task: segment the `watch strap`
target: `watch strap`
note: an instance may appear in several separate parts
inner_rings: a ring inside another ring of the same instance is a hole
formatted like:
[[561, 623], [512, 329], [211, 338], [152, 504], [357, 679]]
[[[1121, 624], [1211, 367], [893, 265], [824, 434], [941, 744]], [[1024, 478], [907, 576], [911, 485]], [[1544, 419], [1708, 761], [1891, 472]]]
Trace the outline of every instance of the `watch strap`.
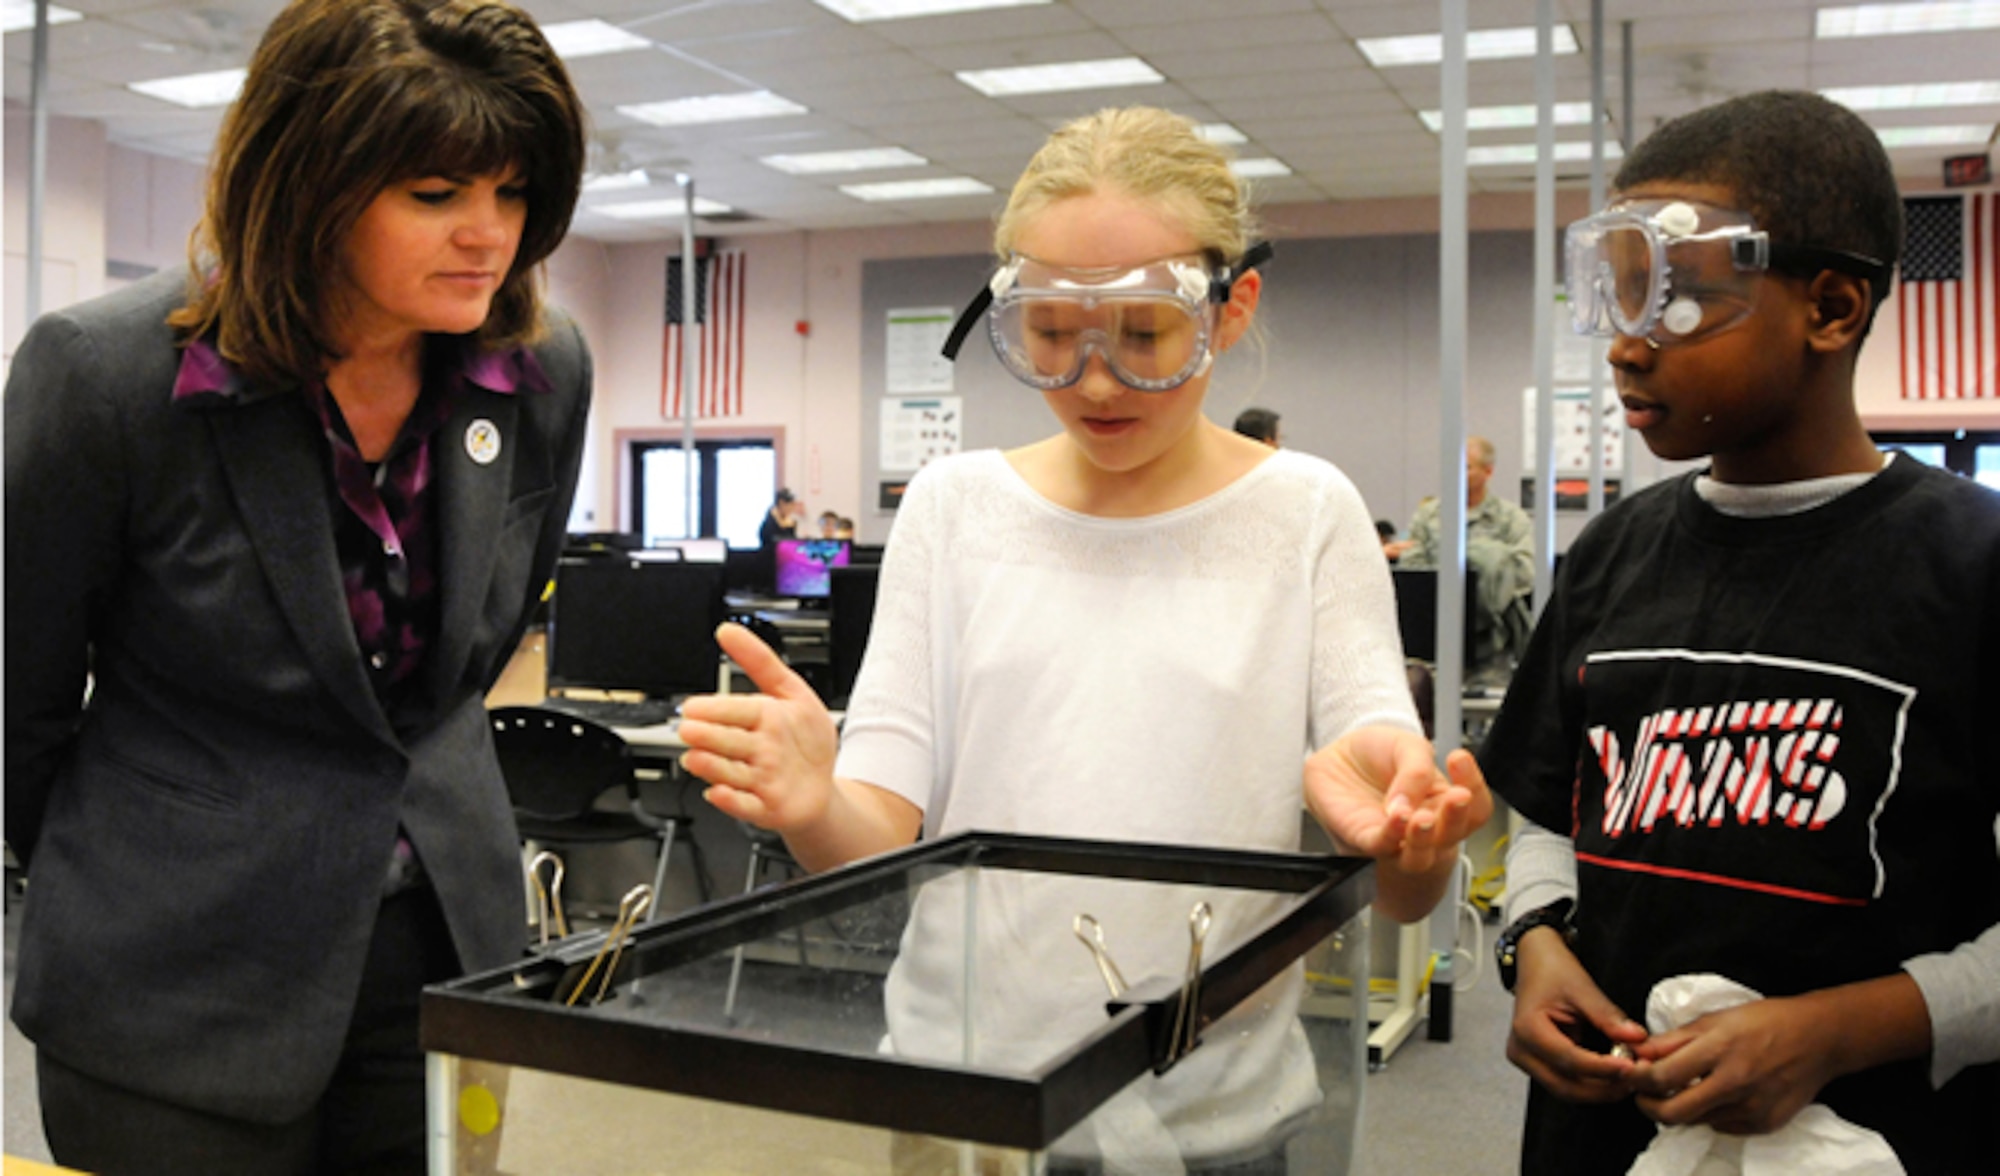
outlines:
[[1494, 949], [1499, 977], [1504, 988], [1511, 993], [1516, 983], [1519, 943], [1528, 932], [1540, 927], [1549, 927], [1561, 932], [1566, 942], [1574, 942], [1576, 932], [1572, 917], [1575, 905], [1574, 899], [1565, 897], [1530, 911], [1518, 918], [1503, 931], [1495, 942]]

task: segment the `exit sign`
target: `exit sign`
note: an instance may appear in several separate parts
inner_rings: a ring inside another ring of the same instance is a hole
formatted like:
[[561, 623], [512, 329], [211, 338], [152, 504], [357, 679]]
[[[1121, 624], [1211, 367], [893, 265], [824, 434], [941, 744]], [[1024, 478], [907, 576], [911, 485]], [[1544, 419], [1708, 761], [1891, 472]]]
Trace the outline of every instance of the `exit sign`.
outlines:
[[1943, 179], [1946, 187], [1980, 186], [1991, 182], [1990, 156], [1983, 154], [1948, 157], [1943, 162]]

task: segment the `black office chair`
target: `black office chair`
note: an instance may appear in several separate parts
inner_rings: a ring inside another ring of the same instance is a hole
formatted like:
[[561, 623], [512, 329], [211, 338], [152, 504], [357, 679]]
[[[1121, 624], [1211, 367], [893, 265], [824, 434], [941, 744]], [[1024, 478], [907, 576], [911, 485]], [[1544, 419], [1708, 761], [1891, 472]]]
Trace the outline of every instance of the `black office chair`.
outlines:
[[[780, 872], [779, 883], [806, 873], [804, 868], [791, 853], [779, 834], [740, 820], [739, 824], [748, 843], [748, 862], [743, 893], [747, 894], [760, 887], [766, 868], [777, 867]], [[744, 946], [734, 948], [723, 1010], [725, 1023], [736, 1024], [736, 1007], [745, 958]], [[794, 930], [801, 968], [811, 966], [804, 927]]]
[[[498, 757], [522, 838], [553, 850], [657, 838], [660, 848], [652, 884], [654, 895], [660, 895], [676, 841], [687, 844], [698, 890], [704, 903], [712, 897], [707, 868], [688, 813], [656, 813], [643, 803], [629, 747], [615, 731], [589, 720], [543, 708], [516, 706], [489, 710]], [[597, 809], [598, 798], [615, 788], [624, 791], [628, 803], [624, 810]], [[657, 901], [647, 914], [647, 922], [658, 917], [660, 905]]]
[[779, 882], [788, 881], [806, 872], [789, 850], [780, 834], [760, 828], [746, 821], [738, 821], [749, 846], [748, 862], [743, 893], [747, 894], [764, 884], [764, 875], [769, 868], [776, 867], [780, 873]]

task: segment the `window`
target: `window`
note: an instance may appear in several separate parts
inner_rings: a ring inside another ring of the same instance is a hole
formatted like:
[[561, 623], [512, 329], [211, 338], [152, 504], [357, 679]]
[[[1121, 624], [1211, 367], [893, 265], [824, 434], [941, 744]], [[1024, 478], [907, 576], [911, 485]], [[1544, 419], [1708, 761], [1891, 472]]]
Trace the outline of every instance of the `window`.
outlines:
[[1899, 448], [1921, 461], [1975, 479], [1983, 485], [2000, 491], [2000, 430], [1960, 430], [1914, 432], [1872, 432], [1871, 436], [1881, 448]]
[[[697, 441], [693, 479], [689, 478], [685, 452], [680, 441], [658, 439], [631, 442], [633, 528], [648, 547], [668, 540], [719, 535], [735, 548], [757, 548], [759, 528], [777, 488], [777, 462], [774, 444], [766, 439]], [[690, 490], [695, 534], [688, 534]]]

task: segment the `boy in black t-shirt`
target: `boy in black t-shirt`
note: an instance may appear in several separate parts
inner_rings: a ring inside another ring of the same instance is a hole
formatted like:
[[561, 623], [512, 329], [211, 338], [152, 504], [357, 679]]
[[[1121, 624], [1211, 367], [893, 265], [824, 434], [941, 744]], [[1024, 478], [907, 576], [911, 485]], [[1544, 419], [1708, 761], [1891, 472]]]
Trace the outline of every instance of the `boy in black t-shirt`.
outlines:
[[[1568, 230], [1569, 295], [1582, 327], [1606, 334], [1628, 425], [1665, 459], [1710, 458], [1709, 469], [1649, 488], [1607, 511], [1576, 540], [1479, 759], [1490, 781], [1529, 821], [1509, 853], [1510, 926], [1499, 942], [1503, 977], [1517, 993], [1507, 1055], [1533, 1078], [1521, 1169], [1536, 1176], [1625, 1172], [1662, 1126], [1700, 1124], [1740, 1136], [1775, 1132], [1812, 1102], [1883, 1136], [1911, 1174], [1991, 1172], [2000, 1144], [2000, 766], [1990, 746], [2000, 693], [2000, 494], [1899, 456], [1886, 462], [1863, 428], [1854, 399], [1855, 360], [1902, 249], [1900, 194], [1876, 135], [1853, 113], [1813, 94], [1769, 92], [1731, 100], [1667, 123], [1626, 158], [1610, 206]], [[1637, 1021], [1660, 980], [1705, 972], [1725, 976], [1763, 996], [1652, 1037]]]

